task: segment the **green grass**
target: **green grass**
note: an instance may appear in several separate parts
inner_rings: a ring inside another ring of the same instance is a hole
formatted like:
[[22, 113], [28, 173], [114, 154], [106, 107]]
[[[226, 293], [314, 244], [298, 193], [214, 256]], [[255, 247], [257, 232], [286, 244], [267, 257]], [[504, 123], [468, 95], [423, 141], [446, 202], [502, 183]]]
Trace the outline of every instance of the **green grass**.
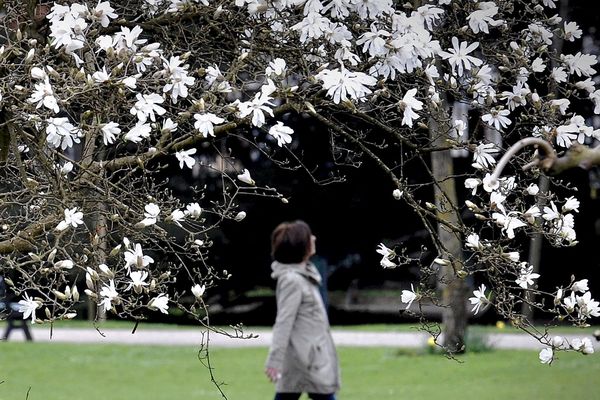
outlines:
[[[345, 400], [386, 399], [418, 399], [471, 400], [512, 398], [519, 399], [543, 399], [547, 400], [571, 398], [600, 399], [600, 364], [597, 355], [561, 354], [559, 360], [550, 366], [539, 364], [536, 351], [498, 351], [461, 356], [461, 362], [417, 351], [382, 348], [339, 348], [343, 387], [338, 398]], [[83, 398], [87, 400], [186, 399], [216, 400], [221, 398], [214, 386], [209, 381], [208, 373], [198, 360], [196, 349], [181, 347], [106, 345], [85, 345], [6, 342], [0, 344], [0, 382], [0, 400], [25, 400], [29, 389], [29, 400], [58, 400]], [[224, 389], [230, 400], [260, 400], [272, 398], [273, 389], [262, 373], [266, 348], [248, 349], [213, 349], [211, 355], [217, 378], [225, 382]]]

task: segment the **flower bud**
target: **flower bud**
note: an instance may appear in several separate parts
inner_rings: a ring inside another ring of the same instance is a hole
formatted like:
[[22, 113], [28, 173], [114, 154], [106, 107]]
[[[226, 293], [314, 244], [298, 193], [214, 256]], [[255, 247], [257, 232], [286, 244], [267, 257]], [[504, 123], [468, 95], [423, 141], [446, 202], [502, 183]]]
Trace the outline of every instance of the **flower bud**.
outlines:
[[65, 294], [57, 290], [54, 290], [52, 291], [57, 298], [61, 300], [66, 300], [67, 298]]
[[238, 222], [242, 221], [246, 216], [246, 212], [242, 211], [240, 211], [234, 218], [235, 221]]

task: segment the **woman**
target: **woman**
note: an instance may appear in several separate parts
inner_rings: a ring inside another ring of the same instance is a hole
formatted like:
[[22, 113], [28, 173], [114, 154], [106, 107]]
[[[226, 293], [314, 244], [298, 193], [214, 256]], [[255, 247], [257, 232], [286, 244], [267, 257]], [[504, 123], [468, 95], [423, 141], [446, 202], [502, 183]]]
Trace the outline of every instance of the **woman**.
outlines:
[[301, 220], [278, 225], [271, 235], [272, 255], [272, 277], [277, 280], [276, 296], [277, 302], [277, 316], [273, 331], [273, 338], [266, 365], [265, 373], [276, 385], [275, 400], [297, 400], [304, 391], [314, 400], [335, 400], [335, 394], [340, 385], [338, 361], [334, 344], [330, 333], [327, 315], [319, 290], [321, 276], [313, 264], [307, 260], [315, 253], [315, 239], [308, 225]]

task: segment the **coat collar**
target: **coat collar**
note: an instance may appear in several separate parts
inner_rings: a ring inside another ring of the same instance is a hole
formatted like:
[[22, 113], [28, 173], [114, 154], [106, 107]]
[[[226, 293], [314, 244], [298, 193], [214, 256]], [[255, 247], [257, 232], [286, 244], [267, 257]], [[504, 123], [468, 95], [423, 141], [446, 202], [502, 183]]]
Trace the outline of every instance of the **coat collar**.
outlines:
[[320, 285], [322, 279], [320, 274], [317, 269], [312, 262], [288, 264], [281, 263], [275, 260], [271, 265], [272, 271], [271, 277], [274, 279], [278, 279], [282, 274], [289, 272], [295, 272], [305, 277], [315, 284]]

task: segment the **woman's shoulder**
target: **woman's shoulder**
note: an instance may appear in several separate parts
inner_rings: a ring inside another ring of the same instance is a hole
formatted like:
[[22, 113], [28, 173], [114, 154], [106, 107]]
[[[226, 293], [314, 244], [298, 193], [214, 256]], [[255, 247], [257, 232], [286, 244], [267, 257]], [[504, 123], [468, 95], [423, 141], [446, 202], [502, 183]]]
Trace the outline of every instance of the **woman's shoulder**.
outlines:
[[293, 283], [302, 282], [304, 279], [301, 273], [292, 269], [287, 269], [289, 270], [282, 271], [277, 278], [279, 283], [286, 283], [288, 282]]

